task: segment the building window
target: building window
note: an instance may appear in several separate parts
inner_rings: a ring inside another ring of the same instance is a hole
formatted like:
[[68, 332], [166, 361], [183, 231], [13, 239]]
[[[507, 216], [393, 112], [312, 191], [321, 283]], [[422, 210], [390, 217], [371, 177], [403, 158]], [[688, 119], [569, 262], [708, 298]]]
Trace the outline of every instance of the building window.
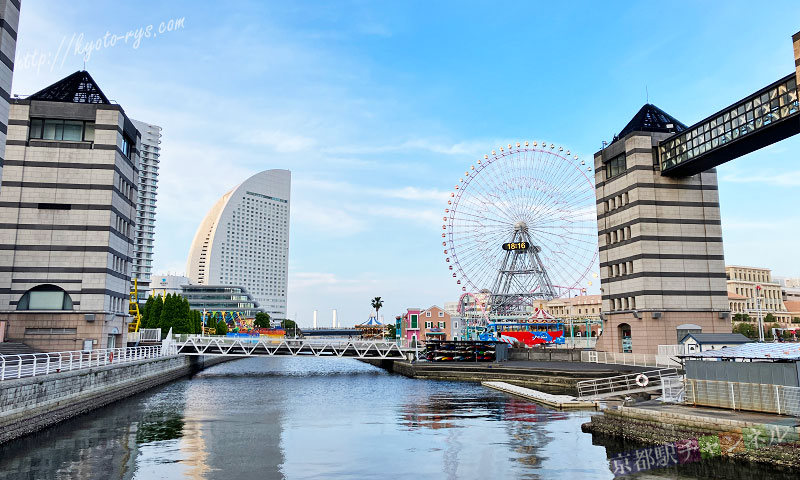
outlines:
[[37, 286], [30, 289], [22, 296], [17, 304], [17, 310], [73, 310], [73, 304], [70, 295], [58, 286], [46, 284]]
[[432, 315], [430, 311], [427, 311], [426, 313], [426, 317], [430, 318]]
[[433, 322], [432, 322], [428, 321], [430, 322], [425, 322], [425, 328], [428, 329], [432, 328], [432, 326]]
[[128, 158], [130, 158], [131, 154], [132, 144], [133, 143], [127, 136], [123, 135], [122, 138], [122, 153]]
[[88, 122], [80, 120], [46, 119], [31, 119], [29, 131], [29, 139], [37, 139], [63, 141], [94, 141], [94, 122]]
[[440, 329], [444, 329], [446, 325], [447, 324], [443, 321], [439, 321], [441, 322], [438, 322], [438, 326]]
[[458, 323], [457, 321], [454, 321], [453, 326], [453, 328], [457, 330], [459, 328]]
[[606, 172], [606, 178], [610, 179], [619, 175], [625, 172], [626, 168], [626, 159], [624, 153], [614, 157], [605, 164]]
[[444, 313], [445, 312], [442, 311], [438, 312], [438, 317], [442, 318], [443, 316], [444, 318]]
[[416, 314], [411, 314], [410, 317], [410, 322], [411, 326], [410, 328], [414, 329], [418, 328], [418, 315]]

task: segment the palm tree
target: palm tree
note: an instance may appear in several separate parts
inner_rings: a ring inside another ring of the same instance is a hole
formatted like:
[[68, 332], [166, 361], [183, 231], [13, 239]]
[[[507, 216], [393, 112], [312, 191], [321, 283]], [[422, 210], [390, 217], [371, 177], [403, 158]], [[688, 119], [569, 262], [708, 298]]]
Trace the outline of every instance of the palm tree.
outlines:
[[376, 315], [376, 321], [380, 320], [379, 319], [378, 314], [379, 309], [383, 306], [383, 302], [379, 296], [372, 299], [371, 304], [374, 309], [375, 307]]

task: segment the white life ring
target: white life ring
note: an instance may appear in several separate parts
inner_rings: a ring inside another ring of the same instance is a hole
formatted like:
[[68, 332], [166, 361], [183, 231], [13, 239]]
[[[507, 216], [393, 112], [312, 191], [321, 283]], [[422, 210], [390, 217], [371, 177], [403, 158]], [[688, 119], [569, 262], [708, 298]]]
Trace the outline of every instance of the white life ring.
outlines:
[[645, 387], [649, 384], [649, 380], [647, 376], [643, 374], [640, 374], [636, 377], [635, 381], [637, 385], [641, 387]]

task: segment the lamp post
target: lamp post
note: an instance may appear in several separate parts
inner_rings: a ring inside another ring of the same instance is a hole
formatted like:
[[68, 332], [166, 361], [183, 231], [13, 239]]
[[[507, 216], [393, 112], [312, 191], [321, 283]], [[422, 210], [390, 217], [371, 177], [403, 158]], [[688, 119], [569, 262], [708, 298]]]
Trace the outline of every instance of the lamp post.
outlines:
[[760, 296], [761, 289], [762, 289], [761, 285], [756, 285], [756, 299], [758, 314], [758, 326], [759, 342], [762, 343], [764, 342], [764, 335], [762, 315]]

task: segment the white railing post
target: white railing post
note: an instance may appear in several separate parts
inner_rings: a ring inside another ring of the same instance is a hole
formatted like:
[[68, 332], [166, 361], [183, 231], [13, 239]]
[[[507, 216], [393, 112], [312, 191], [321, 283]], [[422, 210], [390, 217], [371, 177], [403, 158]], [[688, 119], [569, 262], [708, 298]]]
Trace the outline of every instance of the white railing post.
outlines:
[[731, 382], [730, 385], [730, 392], [731, 396], [732, 410], [736, 410], [736, 405], [734, 387], [733, 382]]
[[16, 378], [22, 378], [22, 360], [21, 356], [17, 355], [18, 363], [18, 373]]
[[3, 357], [2, 360], [2, 370], [0, 374], [0, 379], [4, 380], [5, 379], [6, 363], [5, 357]]
[[780, 386], [776, 385], [774, 386], [775, 392], [777, 414], [781, 415], [780, 400], [779, 391], [779, 387]]

